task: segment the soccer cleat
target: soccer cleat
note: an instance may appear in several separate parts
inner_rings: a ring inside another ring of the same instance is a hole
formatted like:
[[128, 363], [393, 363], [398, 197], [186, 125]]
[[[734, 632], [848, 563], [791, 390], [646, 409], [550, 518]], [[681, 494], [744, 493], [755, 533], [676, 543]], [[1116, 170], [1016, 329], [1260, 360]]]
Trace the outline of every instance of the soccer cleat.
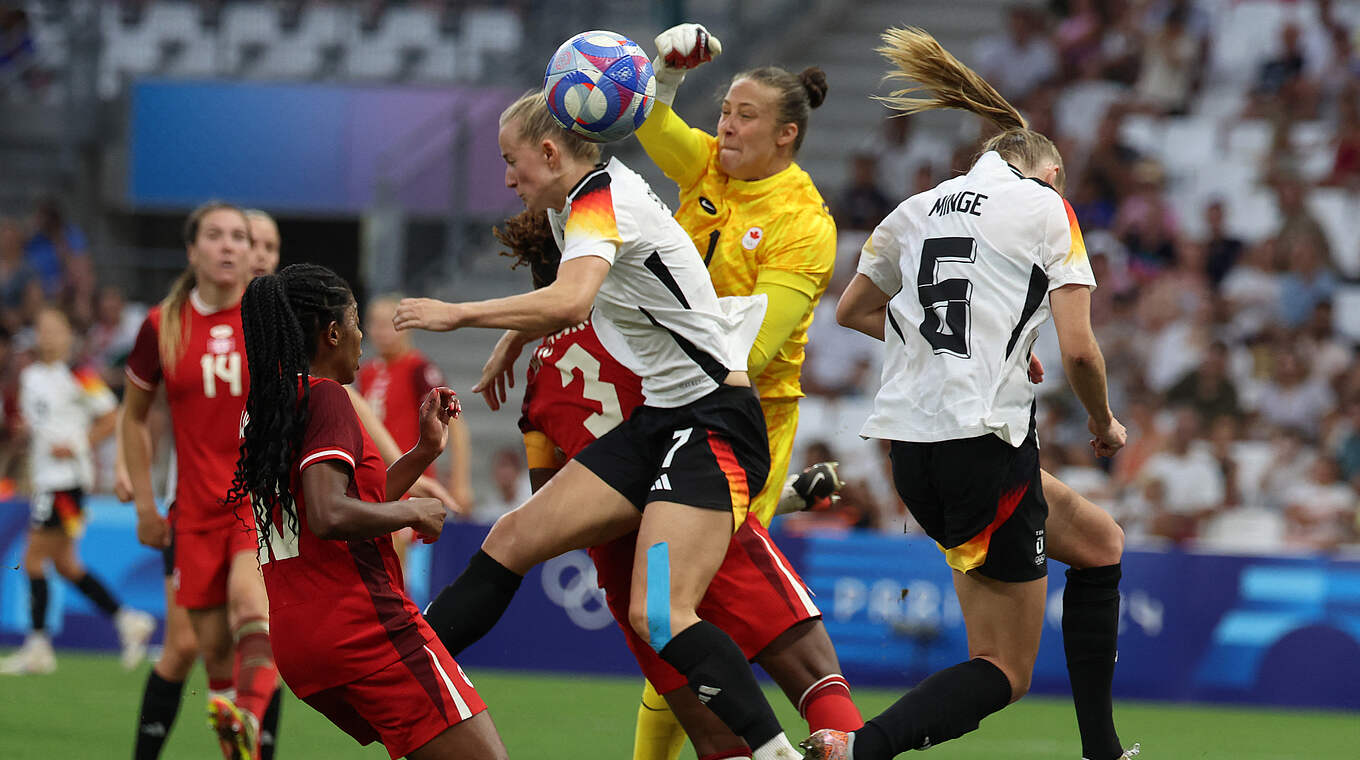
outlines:
[[214, 696], [209, 700], [208, 709], [209, 726], [216, 732], [224, 760], [257, 760], [259, 753], [259, 726], [254, 716], [242, 711], [229, 699], [223, 696]]
[[805, 510], [819, 511], [827, 509], [839, 499], [838, 494], [843, 485], [838, 473], [838, 461], [815, 463], [796, 475], [789, 475], [776, 508], [776, 515]]
[[115, 615], [115, 625], [122, 648], [121, 663], [125, 669], [130, 670], [136, 667], [146, 656], [148, 643], [156, 627], [156, 619], [149, 614], [138, 610], [122, 609]]
[[0, 660], [0, 674], [12, 675], [35, 674], [50, 674], [56, 670], [55, 655], [50, 640], [45, 633], [29, 633], [22, 646], [12, 654]]
[[804, 760], [848, 760], [850, 756], [850, 748], [853, 734], [832, 729], [822, 729], [817, 731], [798, 745], [805, 753]]
[[1122, 753], [1116, 760], [1129, 760], [1141, 754], [1141, 748], [1139, 743], [1135, 743], [1132, 747]]

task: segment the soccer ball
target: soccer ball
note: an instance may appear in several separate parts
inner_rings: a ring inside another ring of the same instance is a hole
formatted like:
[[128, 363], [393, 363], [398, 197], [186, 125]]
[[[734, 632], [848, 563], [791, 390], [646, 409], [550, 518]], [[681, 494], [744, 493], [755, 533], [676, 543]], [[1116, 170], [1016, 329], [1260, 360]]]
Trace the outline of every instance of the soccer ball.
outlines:
[[544, 94], [550, 113], [565, 128], [592, 142], [609, 142], [626, 138], [647, 118], [654, 104], [656, 84], [651, 64], [643, 49], [626, 37], [609, 31], [587, 31], [574, 36], [560, 46], [547, 66], [544, 82]]

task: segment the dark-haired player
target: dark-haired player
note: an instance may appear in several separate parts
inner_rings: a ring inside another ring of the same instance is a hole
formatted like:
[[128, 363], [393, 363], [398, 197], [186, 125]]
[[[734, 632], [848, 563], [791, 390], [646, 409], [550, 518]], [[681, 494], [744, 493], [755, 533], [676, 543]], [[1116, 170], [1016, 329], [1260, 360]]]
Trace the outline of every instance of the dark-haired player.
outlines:
[[482, 701], [405, 592], [401, 570], [390, 534], [408, 527], [430, 542], [441, 533], [446, 508], [436, 498], [399, 499], [446, 445], [448, 420], [457, 413], [456, 398], [447, 387], [430, 390], [421, 405], [419, 442], [390, 467], [385, 467], [342, 385], [352, 382], [359, 364], [361, 338], [355, 301], [347, 283], [325, 267], [301, 264], [255, 279], [246, 291], [242, 313], [252, 374], [241, 452], [230, 496], [249, 499], [261, 538], [259, 554], [275, 628], [274, 649], [280, 673], [295, 693], [362, 744], [381, 741], [393, 759], [505, 758], [505, 750]]

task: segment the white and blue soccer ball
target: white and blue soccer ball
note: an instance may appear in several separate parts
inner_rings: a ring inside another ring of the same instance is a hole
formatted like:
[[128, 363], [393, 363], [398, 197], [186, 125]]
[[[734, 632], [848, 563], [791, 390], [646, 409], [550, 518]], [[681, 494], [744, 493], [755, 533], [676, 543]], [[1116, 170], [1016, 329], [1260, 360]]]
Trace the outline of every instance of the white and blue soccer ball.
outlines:
[[575, 35], [560, 46], [547, 66], [544, 82], [544, 93], [550, 113], [565, 128], [592, 142], [610, 142], [625, 138], [646, 120], [654, 104], [656, 84], [651, 63], [643, 49], [630, 39], [612, 32], [595, 30]]

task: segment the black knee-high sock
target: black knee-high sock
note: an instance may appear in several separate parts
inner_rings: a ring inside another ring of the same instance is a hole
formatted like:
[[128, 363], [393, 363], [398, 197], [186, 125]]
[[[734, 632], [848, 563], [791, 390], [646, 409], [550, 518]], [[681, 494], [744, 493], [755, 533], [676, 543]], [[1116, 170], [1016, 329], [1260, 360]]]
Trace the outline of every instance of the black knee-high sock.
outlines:
[[48, 604], [48, 583], [45, 576], [29, 577], [31, 625], [33, 632], [40, 633], [45, 631], [45, 623]]
[[87, 572], [75, 584], [79, 590], [105, 614], [111, 616], [117, 612], [120, 606], [118, 602], [101, 582], [91, 573]]
[[181, 700], [183, 682], [168, 681], [157, 674], [153, 669], [148, 677], [144, 690], [134, 751], [134, 760], [157, 760], [177, 715]]
[[452, 656], [457, 657], [465, 648], [486, 635], [504, 613], [523, 578], [502, 565], [480, 549], [470, 560], [466, 569], [453, 583], [445, 587], [427, 607], [424, 616]]
[[1007, 706], [1012, 693], [1010, 684], [1004, 673], [989, 661], [974, 659], [932, 674], [877, 717], [873, 718], [854, 734], [853, 755], [856, 760], [886, 760], [908, 750], [927, 748], [958, 737], [977, 728], [981, 719]]
[[1111, 691], [1117, 652], [1117, 639], [1120, 597], [1118, 586], [1121, 576], [1121, 565], [1067, 570], [1062, 623], [1064, 647], [1084, 757], [1088, 760], [1115, 760], [1123, 751], [1113, 723]]
[[273, 760], [277, 745], [278, 728], [281, 708], [281, 696], [284, 687], [275, 688], [274, 694], [262, 718], [260, 736], [260, 760]]
[[752, 749], [757, 749], [783, 732], [779, 723], [756, 681], [750, 666], [741, 650], [725, 632], [709, 622], [700, 621], [676, 635], [659, 652], [661, 658], [685, 675], [691, 688], [708, 707], [719, 718]]

